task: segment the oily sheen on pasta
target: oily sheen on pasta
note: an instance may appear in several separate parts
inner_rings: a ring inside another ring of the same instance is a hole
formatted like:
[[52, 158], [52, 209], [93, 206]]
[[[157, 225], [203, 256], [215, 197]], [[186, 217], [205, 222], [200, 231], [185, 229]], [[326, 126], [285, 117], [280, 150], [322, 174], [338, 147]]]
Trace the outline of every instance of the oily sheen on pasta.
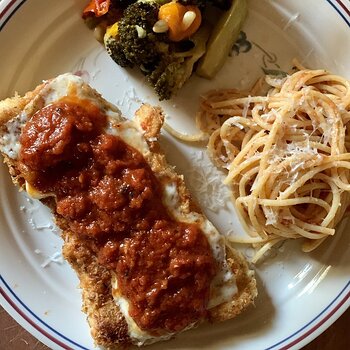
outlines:
[[[260, 247], [253, 261], [258, 260], [271, 246], [285, 239], [304, 238], [303, 251], [310, 251], [315, 248], [328, 237], [334, 235], [336, 226], [344, 216], [350, 201], [350, 134], [347, 126], [350, 119], [350, 82], [345, 79], [322, 70], [310, 70], [299, 67], [301, 69], [286, 77], [278, 78], [269, 76], [265, 79], [269, 87], [267, 94], [258, 97], [254, 91], [246, 93], [235, 90], [213, 91], [204, 96], [197, 117], [197, 122], [202, 132], [210, 135], [208, 146], [210, 154], [217, 165], [228, 171], [224, 183], [230, 187], [241, 220], [250, 238], [242, 240]], [[242, 239], [232, 239], [241, 242]]]

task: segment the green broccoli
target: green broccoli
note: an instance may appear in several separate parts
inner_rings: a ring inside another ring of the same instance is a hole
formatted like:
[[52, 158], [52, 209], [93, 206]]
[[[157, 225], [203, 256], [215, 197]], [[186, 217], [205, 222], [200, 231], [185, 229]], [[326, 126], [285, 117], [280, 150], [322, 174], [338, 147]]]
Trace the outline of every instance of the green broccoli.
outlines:
[[132, 67], [133, 65], [127, 58], [125, 54], [124, 53], [124, 49], [122, 43], [114, 37], [112, 36], [105, 35], [104, 40], [104, 44], [107, 51], [107, 52], [116, 63], [122, 67]]
[[193, 48], [188, 51], [182, 52], [181, 53], [175, 52], [163, 56], [158, 65], [147, 77], [148, 82], [152, 85], [159, 96], [160, 100], [169, 99], [179, 90], [192, 74], [195, 63], [204, 55], [206, 48], [206, 43], [210, 34], [210, 29], [208, 26], [204, 25], [197, 31], [191, 39], [193, 43]]
[[106, 49], [116, 63], [124, 67], [128, 66], [130, 67], [143, 65], [144, 66], [151, 66], [156, 64], [159, 60], [159, 44], [167, 35], [154, 33], [152, 29], [158, 18], [159, 4], [153, 2], [137, 2], [130, 5], [126, 8], [120, 21], [116, 24], [117, 28], [111, 30], [107, 30], [104, 41]]
[[184, 58], [177, 58], [170, 56], [164, 56], [164, 58], [160, 61], [158, 65], [151, 73], [147, 75], [147, 81], [151, 84], [158, 95], [160, 100], [170, 99], [173, 94], [182, 86], [184, 79], [184, 66], [183, 68]]
[[161, 100], [168, 99], [180, 89], [187, 79], [191, 76], [195, 62], [205, 53], [205, 46], [209, 36], [209, 30], [204, 24], [193, 36], [188, 42], [173, 43], [169, 41], [167, 33], [156, 33], [152, 30], [154, 25], [158, 20], [159, 4], [161, 0], [152, 0], [146, 1], [144, 0], [133, 3], [126, 8], [121, 19], [107, 29], [104, 39], [105, 46], [112, 59], [118, 64], [123, 67], [139, 67], [150, 84], [155, 90]]

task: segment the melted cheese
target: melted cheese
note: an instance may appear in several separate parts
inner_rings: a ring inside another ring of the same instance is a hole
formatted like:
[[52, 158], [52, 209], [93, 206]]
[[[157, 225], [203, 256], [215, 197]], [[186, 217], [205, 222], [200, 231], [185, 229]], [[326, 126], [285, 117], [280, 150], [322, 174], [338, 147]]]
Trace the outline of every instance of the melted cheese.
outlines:
[[[225, 246], [224, 239], [210, 222], [203, 216], [194, 212], [186, 213], [181, 210], [179, 192], [176, 181], [163, 183], [163, 202], [173, 217], [179, 221], [198, 224], [208, 240], [214, 257], [220, 268], [211, 285], [211, 292], [208, 309], [227, 301], [232, 300], [233, 295], [238, 292], [234, 275], [228, 266], [225, 257]], [[135, 122], [130, 120], [124, 120], [116, 107], [99, 99], [94, 90], [84, 87], [84, 82], [80, 77], [64, 73], [46, 84], [40, 93], [45, 105], [51, 104], [74, 91], [80, 98], [90, 100], [108, 115], [108, 125], [105, 132], [121, 137], [127, 143], [139, 151], [146, 158], [150, 154], [150, 150], [141, 130]], [[0, 131], [0, 150], [10, 158], [17, 159], [20, 148], [19, 138], [23, 126], [29, 117], [36, 112], [35, 108], [24, 109], [21, 114], [14, 118], [6, 124], [4, 129]], [[113, 278], [111, 282], [114, 300], [118, 305], [128, 324], [130, 336], [136, 345], [149, 344], [159, 340], [169, 339], [173, 334], [165, 334], [159, 337], [154, 337], [140, 329], [129, 315], [129, 302], [119, 294], [117, 279]], [[28, 194], [35, 199], [41, 199], [53, 194], [42, 194], [26, 182], [26, 189]]]
[[26, 181], [25, 184], [25, 188], [28, 195], [34, 199], [40, 199], [38, 200], [45, 198], [54, 196], [54, 194], [50, 193], [43, 193], [34, 188], [33, 186]]
[[116, 303], [119, 307], [128, 325], [128, 332], [133, 344], [140, 346], [144, 345], [148, 345], [161, 340], [168, 340], [175, 334], [171, 333], [167, 333], [163, 335], [155, 337], [144, 331], [140, 329], [132, 317], [129, 316], [129, 302], [119, 292], [117, 279], [115, 275], [113, 275], [112, 280], [112, 292], [114, 299]]

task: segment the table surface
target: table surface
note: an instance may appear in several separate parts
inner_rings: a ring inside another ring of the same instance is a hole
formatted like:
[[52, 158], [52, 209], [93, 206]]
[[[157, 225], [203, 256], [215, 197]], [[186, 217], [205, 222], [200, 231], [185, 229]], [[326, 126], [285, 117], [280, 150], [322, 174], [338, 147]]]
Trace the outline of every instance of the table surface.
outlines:
[[[32, 336], [20, 326], [0, 307], [0, 350], [45, 350], [49, 349]], [[317, 338], [305, 347], [302, 350], [341, 350], [350, 349], [350, 336], [349, 332], [350, 318], [350, 307], [337, 321]]]

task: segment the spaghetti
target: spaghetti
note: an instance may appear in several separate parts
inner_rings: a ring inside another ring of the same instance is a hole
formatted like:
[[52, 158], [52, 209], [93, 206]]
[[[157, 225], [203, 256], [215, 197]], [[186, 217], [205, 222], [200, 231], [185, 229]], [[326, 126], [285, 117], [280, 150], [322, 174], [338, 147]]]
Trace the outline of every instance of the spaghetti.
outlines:
[[302, 248], [305, 252], [313, 250], [328, 237], [335, 235], [335, 227], [343, 217], [350, 203], [350, 133], [347, 127], [350, 117], [350, 82], [343, 78], [329, 73], [324, 70], [309, 70], [299, 66], [299, 70], [285, 77], [275, 77], [267, 76], [265, 80], [269, 88], [267, 94], [258, 95], [257, 90], [261, 89], [261, 81], [249, 92], [242, 92], [235, 90], [221, 90], [209, 92], [202, 100], [197, 118], [197, 123], [201, 131], [209, 136], [208, 149], [215, 164], [228, 172], [224, 183], [230, 187], [237, 211], [249, 236], [246, 240], [230, 238], [234, 241], [252, 243], [259, 248], [253, 261], [257, 261], [272, 245], [287, 239], [305, 238]]

